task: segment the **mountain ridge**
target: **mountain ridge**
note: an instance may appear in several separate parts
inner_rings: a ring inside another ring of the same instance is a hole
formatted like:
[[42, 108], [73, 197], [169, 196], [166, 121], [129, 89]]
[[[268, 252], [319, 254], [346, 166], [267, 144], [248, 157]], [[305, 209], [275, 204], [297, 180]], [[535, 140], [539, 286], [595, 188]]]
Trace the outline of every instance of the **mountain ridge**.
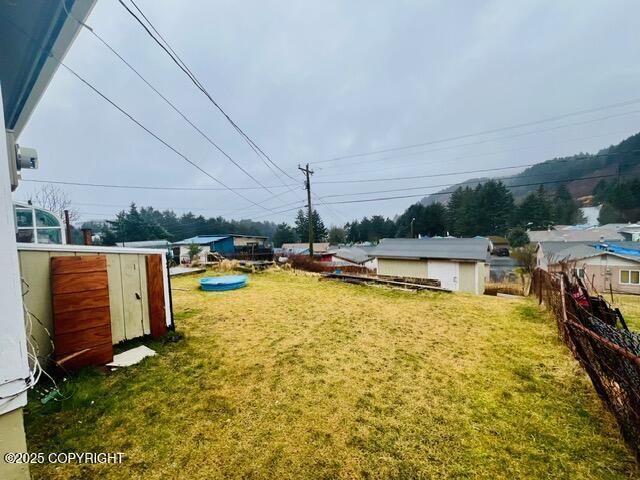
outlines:
[[426, 205], [438, 202], [446, 203], [453, 191], [460, 187], [468, 187], [473, 188], [479, 184], [491, 180], [501, 180], [511, 191], [516, 201], [523, 199], [527, 194], [537, 189], [541, 183], [552, 189], [564, 182], [572, 195], [576, 199], [593, 195], [596, 186], [600, 180], [611, 180], [619, 177], [625, 179], [640, 177], [640, 131], [615, 145], [601, 149], [596, 154], [580, 153], [572, 156], [558, 157], [543, 161], [525, 169], [521, 172], [507, 177], [488, 177], [472, 178], [424, 197], [420, 202]]

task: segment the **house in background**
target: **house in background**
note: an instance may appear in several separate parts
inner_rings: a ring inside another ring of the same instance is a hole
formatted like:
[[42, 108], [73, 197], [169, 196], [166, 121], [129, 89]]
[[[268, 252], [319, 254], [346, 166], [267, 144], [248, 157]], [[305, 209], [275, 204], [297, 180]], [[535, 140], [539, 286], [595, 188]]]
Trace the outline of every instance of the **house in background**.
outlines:
[[611, 290], [618, 293], [640, 294], [640, 245], [635, 242], [616, 242], [612, 244], [597, 244], [593, 242], [539, 242], [536, 248], [537, 266], [549, 272], [557, 272], [562, 271], [564, 263], [574, 273], [585, 281], [586, 285], [601, 293], [605, 293]]
[[382, 239], [378, 245], [370, 251], [369, 255], [377, 260], [377, 274], [383, 276], [438, 279], [442, 287], [450, 290], [480, 294], [484, 293], [485, 277], [485, 263], [491, 244], [487, 238], [458, 238], [448, 237], [446, 238], [414, 239]]
[[628, 225], [618, 231], [623, 237], [625, 241], [640, 242], [640, 225], [634, 224], [632, 225]]
[[190, 252], [191, 245], [197, 245], [201, 248], [196, 258], [202, 263], [207, 263], [210, 254], [215, 252], [227, 258], [239, 258], [252, 260], [259, 259], [271, 260], [273, 253], [268, 244], [268, 238], [263, 236], [232, 234], [219, 234], [217, 235], [201, 235], [183, 240], [172, 244], [173, 259], [179, 263], [183, 263], [191, 261]]

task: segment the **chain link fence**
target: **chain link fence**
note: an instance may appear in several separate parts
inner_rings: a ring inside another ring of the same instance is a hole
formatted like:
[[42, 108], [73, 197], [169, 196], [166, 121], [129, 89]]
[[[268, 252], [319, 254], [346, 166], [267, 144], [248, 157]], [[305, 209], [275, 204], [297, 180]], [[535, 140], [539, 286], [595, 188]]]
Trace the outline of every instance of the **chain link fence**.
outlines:
[[640, 334], [628, 330], [620, 311], [610, 306], [602, 296], [590, 294], [584, 284], [577, 278], [570, 279], [566, 273], [551, 273], [538, 269], [533, 272], [531, 293], [536, 295], [540, 303], [544, 303], [553, 313], [557, 322], [559, 335], [588, 374], [599, 396], [615, 416], [625, 439], [634, 450], [637, 457], [640, 461]]

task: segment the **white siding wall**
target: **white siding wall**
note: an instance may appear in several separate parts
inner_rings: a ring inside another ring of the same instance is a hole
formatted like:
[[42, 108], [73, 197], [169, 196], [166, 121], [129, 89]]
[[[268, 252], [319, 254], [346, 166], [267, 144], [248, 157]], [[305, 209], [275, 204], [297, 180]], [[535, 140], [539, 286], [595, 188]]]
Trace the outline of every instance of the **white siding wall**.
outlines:
[[[15, 225], [7, 152], [4, 115], [0, 115], [0, 169], [0, 253], [0, 305], [2, 309], [0, 316], [0, 396], [11, 398], [0, 400], [0, 415], [20, 407], [26, 404], [26, 393], [22, 393], [12, 397], [10, 396], [24, 389], [25, 383], [23, 379], [28, 376], [29, 368], [27, 358], [27, 345], [24, 314], [23, 315], [21, 284], [18, 257], [16, 248]], [[3, 111], [2, 98], [0, 93], [0, 112]]]

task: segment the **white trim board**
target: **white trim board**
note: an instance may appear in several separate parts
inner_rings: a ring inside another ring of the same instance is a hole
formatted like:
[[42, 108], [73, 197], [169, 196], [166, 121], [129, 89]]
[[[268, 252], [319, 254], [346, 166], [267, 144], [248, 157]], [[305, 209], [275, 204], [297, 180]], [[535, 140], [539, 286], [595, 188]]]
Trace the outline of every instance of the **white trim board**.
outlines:
[[168, 250], [162, 249], [136, 248], [124, 247], [74, 245], [46, 244], [17, 243], [17, 249], [20, 251], [39, 251], [62, 252], [104, 253], [123, 254], [138, 254], [145, 255], [156, 254], [165, 256]]

